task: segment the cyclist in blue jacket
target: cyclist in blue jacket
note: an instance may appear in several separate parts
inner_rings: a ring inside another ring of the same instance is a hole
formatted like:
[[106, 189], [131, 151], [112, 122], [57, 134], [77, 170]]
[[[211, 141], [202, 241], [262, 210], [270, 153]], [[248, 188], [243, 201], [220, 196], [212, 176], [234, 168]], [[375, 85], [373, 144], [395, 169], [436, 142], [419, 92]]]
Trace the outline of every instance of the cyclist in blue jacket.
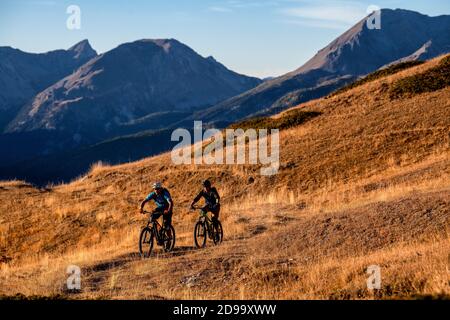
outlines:
[[168, 231], [172, 222], [173, 208], [173, 201], [169, 192], [166, 188], [164, 188], [160, 182], [156, 182], [152, 185], [154, 190], [154, 191], [149, 194], [141, 204], [140, 208], [140, 212], [144, 214], [144, 207], [149, 201], [154, 201], [157, 206], [152, 213], [152, 221], [157, 219], [163, 215], [163, 225]]

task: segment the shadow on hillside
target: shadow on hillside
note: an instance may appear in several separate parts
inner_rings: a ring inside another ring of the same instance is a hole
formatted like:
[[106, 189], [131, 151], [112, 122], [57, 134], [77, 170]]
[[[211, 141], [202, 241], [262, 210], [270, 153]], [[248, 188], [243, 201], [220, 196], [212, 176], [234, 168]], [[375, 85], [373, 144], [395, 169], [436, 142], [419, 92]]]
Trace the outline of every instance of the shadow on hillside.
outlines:
[[[181, 256], [188, 254], [192, 252], [201, 250], [191, 246], [179, 246], [178, 248], [176, 245], [172, 252], [168, 252], [168, 253], [161, 250], [159, 250], [156, 252], [156, 256], [159, 258], [169, 258]], [[149, 258], [150, 260], [152, 259], [150, 258]]]
[[125, 265], [130, 262], [137, 261], [141, 259], [141, 256], [136, 252], [134, 253], [129, 253], [122, 255], [118, 256], [111, 260], [102, 262], [86, 268], [88, 270], [92, 272], [100, 272], [109, 270], [114, 268], [121, 267]]
[[116, 257], [110, 260], [95, 264], [84, 268], [87, 273], [94, 273], [107, 271], [115, 268], [119, 268], [124, 266], [129, 263], [137, 261], [145, 260], [149, 260], [149, 261], [153, 258], [168, 258], [186, 255], [191, 252], [199, 250], [191, 246], [181, 246], [179, 247], [175, 247], [172, 252], [167, 253], [158, 248], [152, 256], [152, 257], [146, 259], [142, 258], [138, 252], [133, 252], [124, 254]]

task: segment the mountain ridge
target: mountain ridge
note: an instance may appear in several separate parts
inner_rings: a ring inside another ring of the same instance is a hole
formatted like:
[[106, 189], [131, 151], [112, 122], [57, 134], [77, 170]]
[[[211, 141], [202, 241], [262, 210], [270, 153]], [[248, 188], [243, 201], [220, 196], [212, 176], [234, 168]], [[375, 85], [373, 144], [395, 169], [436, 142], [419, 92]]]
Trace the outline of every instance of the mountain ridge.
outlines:
[[[108, 132], [113, 128], [137, 118], [165, 110], [186, 110], [207, 106], [243, 91], [260, 83], [259, 79], [239, 75], [214, 60], [202, 57], [189, 47], [173, 39], [143, 39], [121, 45], [90, 60], [73, 73], [39, 94], [8, 127], [7, 132], [15, 132], [42, 129], [54, 129], [70, 131], [86, 136], [90, 133], [101, 132], [105, 135], [100, 137], [112, 136]], [[106, 125], [99, 127], [99, 122]]]
[[71, 73], [77, 68], [98, 54], [90, 45], [88, 41], [84, 40], [65, 50], [60, 49], [42, 53], [31, 53], [7, 46], [0, 47], [0, 110], [3, 114], [0, 117], [0, 131], [15, 117], [25, 103], [35, 95], [57, 81]]
[[[450, 52], [450, 15], [444, 15], [432, 17], [413, 11], [401, 9], [381, 9], [381, 29], [367, 29], [366, 21], [369, 16], [361, 20], [348, 30], [334, 40], [303, 65], [295, 70], [279, 77], [265, 82], [257, 87], [250, 90], [199, 113], [196, 117], [204, 118], [212, 123], [226, 124], [238, 120], [233, 114], [248, 118], [260, 114], [272, 114], [280, 110], [327, 94], [358, 78], [389, 64], [403, 61], [402, 57], [408, 60], [417, 59], [428, 59]], [[430, 41], [430, 49], [420, 55], [413, 55]], [[413, 30], [417, 34], [404, 37]], [[291, 102], [285, 103], [278, 102], [284, 99]], [[305, 95], [305, 90], [310, 92]]]
[[[191, 128], [194, 120], [202, 120], [205, 126], [223, 128], [239, 120], [275, 114], [294, 105], [325, 96], [373, 71], [399, 62], [428, 58], [450, 51], [450, 16], [429, 17], [413, 11], [381, 9], [381, 30], [368, 30], [364, 18], [330, 43], [302, 66], [285, 75], [264, 81], [241, 75], [228, 69], [211, 57], [202, 57], [186, 45], [174, 39], [143, 39], [123, 44], [91, 59], [71, 74], [40, 92], [15, 115], [7, 128], [8, 136], [0, 140], [0, 146], [11, 144], [21, 144], [34, 133], [35, 146], [9, 154], [0, 160], [0, 166], [14, 168], [14, 162], [21, 163], [34, 159], [39, 163], [45, 162], [47, 155], [55, 154], [53, 158], [64, 157], [60, 152], [79, 150], [98, 150], [97, 144], [112, 146], [110, 139], [126, 137], [132, 146], [135, 134], [168, 130], [179, 127]], [[75, 53], [84, 50], [89, 52], [90, 44], [86, 39], [71, 48]], [[146, 148], [161, 151], [157, 140]], [[408, 31], [417, 29], [418, 33], [408, 37], [402, 36]], [[129, 154], [151, 154], [139, 152], [127, 150]], [[120, 158], [115, 156], [110, 159], [113, 163]]]

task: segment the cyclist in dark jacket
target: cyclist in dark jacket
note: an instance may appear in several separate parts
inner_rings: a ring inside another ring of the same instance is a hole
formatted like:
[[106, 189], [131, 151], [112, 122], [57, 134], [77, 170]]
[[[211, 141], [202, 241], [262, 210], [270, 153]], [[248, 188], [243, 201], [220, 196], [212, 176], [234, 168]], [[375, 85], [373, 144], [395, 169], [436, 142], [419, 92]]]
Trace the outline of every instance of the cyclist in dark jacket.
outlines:
[[191, 204], [191, 208], [194, 208], [194, 205], [203, 197], [205, 200], [205, 205], [202, 209], [203, 213], [211, 212], [213, 216], [212, 217], [212, 222], [216, 225], [219, 218], [220, 208], [220, 197], [215, 187], [211, 187], [211, 183], [208, 179], [203, 182], [203, 188], [195, 198]]

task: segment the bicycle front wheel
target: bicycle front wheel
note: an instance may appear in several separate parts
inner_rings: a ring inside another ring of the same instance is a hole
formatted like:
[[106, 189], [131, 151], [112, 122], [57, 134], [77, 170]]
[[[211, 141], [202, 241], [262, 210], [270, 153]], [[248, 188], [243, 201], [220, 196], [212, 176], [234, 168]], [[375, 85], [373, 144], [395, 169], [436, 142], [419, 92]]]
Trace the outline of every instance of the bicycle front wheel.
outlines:
[[139, 252], [141, 256], [141, 257], [146, 258], [150, 257], [153, 248], [154, 242], [154, 236], [152, 231], [150, 228], [146, 227], [141, 231], [139, 243]]
[[195, 226], [194, 231], [194, 239], [196, 247], [199, 248], [205, 247], [206, 243], [207, 235], [207, 230], [204, 222], [198, 221]]

